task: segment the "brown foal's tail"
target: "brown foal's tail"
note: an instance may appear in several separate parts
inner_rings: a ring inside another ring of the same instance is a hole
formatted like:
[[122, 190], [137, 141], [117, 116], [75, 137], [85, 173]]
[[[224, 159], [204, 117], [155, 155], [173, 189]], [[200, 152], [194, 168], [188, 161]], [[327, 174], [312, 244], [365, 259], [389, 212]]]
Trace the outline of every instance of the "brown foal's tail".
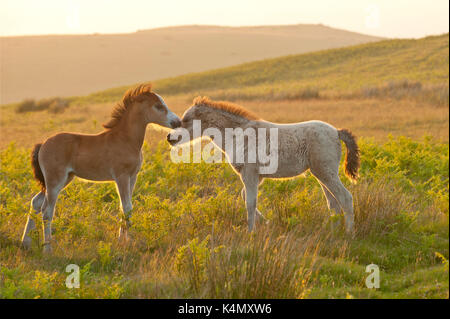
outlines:
[[343, 141], [346, 145], [347, 149], [345, 160], [345, 174], [351, 181], [356, 182], [358, 176], [358, 172], [360, 165], [360, 151], [358, 146], [356, 142], [356, 138], [349, 130], [345, 129], [339, 129], [338, 131], [339, 139]]
[[31, 156], [31, 162], [33, 169], [33, 173], [35, 178], [39, 183], [43, 192], [46, 188], [45, 184], [45, 180], [39, 163], [38, 157], [39, 151], [42, 145], [43, 144], [36, 144], [33, 149]]

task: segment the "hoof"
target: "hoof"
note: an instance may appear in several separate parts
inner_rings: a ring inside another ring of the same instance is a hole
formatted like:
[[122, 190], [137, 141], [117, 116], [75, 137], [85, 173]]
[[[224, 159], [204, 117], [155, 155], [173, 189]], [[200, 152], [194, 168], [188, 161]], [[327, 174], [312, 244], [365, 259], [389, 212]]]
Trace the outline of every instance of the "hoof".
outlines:
[[119, 231], [119, 235], [118, 238], [120, 242], [127, 242], [129, 240], [128, 229], [123, 227], [121, 227]]
[[43, 252], [46, 254], [51, 254], [52, 252], [52, 248], [50, 243], [44, 243], [43, 248]]
[[350, 231], [346, 231], [346, 234], [352, 239], [353, 239], [357, 236], [356, 235], [354, 230]]
[[340, 215], [332, 215], [329, 217], [328, 224], [331, 230], [331, 232], [336, 233], [334, 232], [339, 232], [341, 229], [342, 224], [341, 217]]
[[354, 237], [355, 239], [355, 231], [353, 226], [351, 227], [346, 227], [346, 235], [353, 239]]
[[258, 210], [256, 213], [256, 223], [261, 224], [259, 225], [265, 224], [266, 226], [269, 222], [269, 220], [262, 215]]
[[347, 234], [354, 234], [354, 224], [353, 220], [350, 221], [346, 220], [345, 225], [345, 229]]
[[256, 223], [260, 225], [267, 225], [269, 222], [269, 220], [263, 217], [260, 216], [256, 218]]
[[21, 247], [26, 250], [30, 250], [31, 248], [32, 243], [32, 239], [28, 236], [27, 236], [23, 238], [21, 242]]

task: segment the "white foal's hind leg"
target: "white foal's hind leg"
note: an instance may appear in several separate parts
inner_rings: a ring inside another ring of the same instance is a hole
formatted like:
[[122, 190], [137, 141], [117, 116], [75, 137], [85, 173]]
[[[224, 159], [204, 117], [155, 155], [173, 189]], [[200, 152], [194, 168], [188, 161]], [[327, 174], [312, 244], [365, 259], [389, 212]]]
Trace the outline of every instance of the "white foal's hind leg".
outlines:
[[327, 205], [331, 213], [330, 219], [331, 221], [331, 227], [333, 231], [338, 225], [338, 221], [336, 220], [335, 219], [337, 215], [339, 215], [342, 209], [339, 203], [336, 199], [320, 181], [319, 181], [327, 201]]
[[259, 177], [256, 171], [256, 168], [252, 166], [248, 167], [247, 165], [244, 169], [241, 175], [242, 182], [244, 183], [245, 188], [246, 202], [248, 222], [248, 229], [250, 232], [254, 230], [255, 219], [257, 200]]
[[30, 231], [34, 230], [36, 227], [34, 219], [41, 211], [45, 196], [45, 193], [42, 191], [36, 195], [32, 198], [30, 210], [28, 214], [27, 222], [24, 229], [23, 235], [21, 241], [23, 247], [27, 249], [31, 248], [32, 239], [28, 235]]
[[354, 217], [353, 204], [353, 199], [351, 194], [344, 186], [340, 180], [338, 174], [330, 174], [326, 176], [318, 176], [312, 172], [336, 199], [342, 208], [344, 212], [345, 218], [345, 225], [347, 233], [353, 234]]
[[[119, 240], [128, 240], [128, 229], [131, 225], [129, 220], [131, 216], [132, 207], [131, 196], [132, 177], [131, 179], [129, 175], [123, 175], [116, 179], [116, 184], [120, 199], [121, 208], [123, 215], [123, 217], [121, 221], [121, 225], [119, 231]], [[133, 185], [134, 188], [135, 179]]]
[[[261, 212], [256, 208], [255, 207], [256, 217], [257, 222], [262, 222], [267, 221], [267, 220]], [[246, 200], [245, 189], [245, 187], [244, 186], [241, 191], [241, 196], [245, 203]]]

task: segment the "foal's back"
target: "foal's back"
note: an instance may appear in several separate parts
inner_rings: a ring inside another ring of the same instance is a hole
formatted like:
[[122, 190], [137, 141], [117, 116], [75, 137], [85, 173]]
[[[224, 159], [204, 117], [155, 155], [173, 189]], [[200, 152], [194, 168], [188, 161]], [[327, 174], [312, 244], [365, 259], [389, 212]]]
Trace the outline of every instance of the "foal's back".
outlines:
[[57, 134], [51, 137], [44, 142], [39, 152], [39, 161], [44, 170], [50, 170], [59, 175], [72, 173], [81, 178], [96, 181], [110, 181], [114, 179], [114, 172], [120, 170], [121, 172], [125, 170], [134, 173], [135, 167], [140, 163], [140, 152], [135, 152], [124, 143], [120, 143], [120, 139], [111, 131], [105, 131], [98, 134], [91, 134], [71, 133], [65, 132]]
[[261, 127], [274, 128], [278, 128], [278, 169], [276, 173], [264, 177], [278, 178], [291, 177], [300, 175], [312, 166], [323, 162], [327, 162], [327, 166], [333, 169], [337, 169], [341, 154], [341, 146], [337, 129], [328, 123], [320, 121], [308, 121], [296, 123], [283, 124], [261, 121]]

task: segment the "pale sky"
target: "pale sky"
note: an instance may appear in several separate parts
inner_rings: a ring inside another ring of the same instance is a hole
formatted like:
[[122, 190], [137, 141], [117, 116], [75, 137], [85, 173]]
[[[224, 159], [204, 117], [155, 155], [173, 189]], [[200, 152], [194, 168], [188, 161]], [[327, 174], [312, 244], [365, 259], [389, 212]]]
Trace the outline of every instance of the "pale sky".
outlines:
[[414, 38], [449, 32], [449, 0], [275, 0], [121, 0], [0, 0], [0, 36], [48, 34], [124, 33], [138, 30], [177, 25], [212, 25], [235, 26], [294, 24], [322, 24], [333, 27], [367, 34], [387, 37]]

